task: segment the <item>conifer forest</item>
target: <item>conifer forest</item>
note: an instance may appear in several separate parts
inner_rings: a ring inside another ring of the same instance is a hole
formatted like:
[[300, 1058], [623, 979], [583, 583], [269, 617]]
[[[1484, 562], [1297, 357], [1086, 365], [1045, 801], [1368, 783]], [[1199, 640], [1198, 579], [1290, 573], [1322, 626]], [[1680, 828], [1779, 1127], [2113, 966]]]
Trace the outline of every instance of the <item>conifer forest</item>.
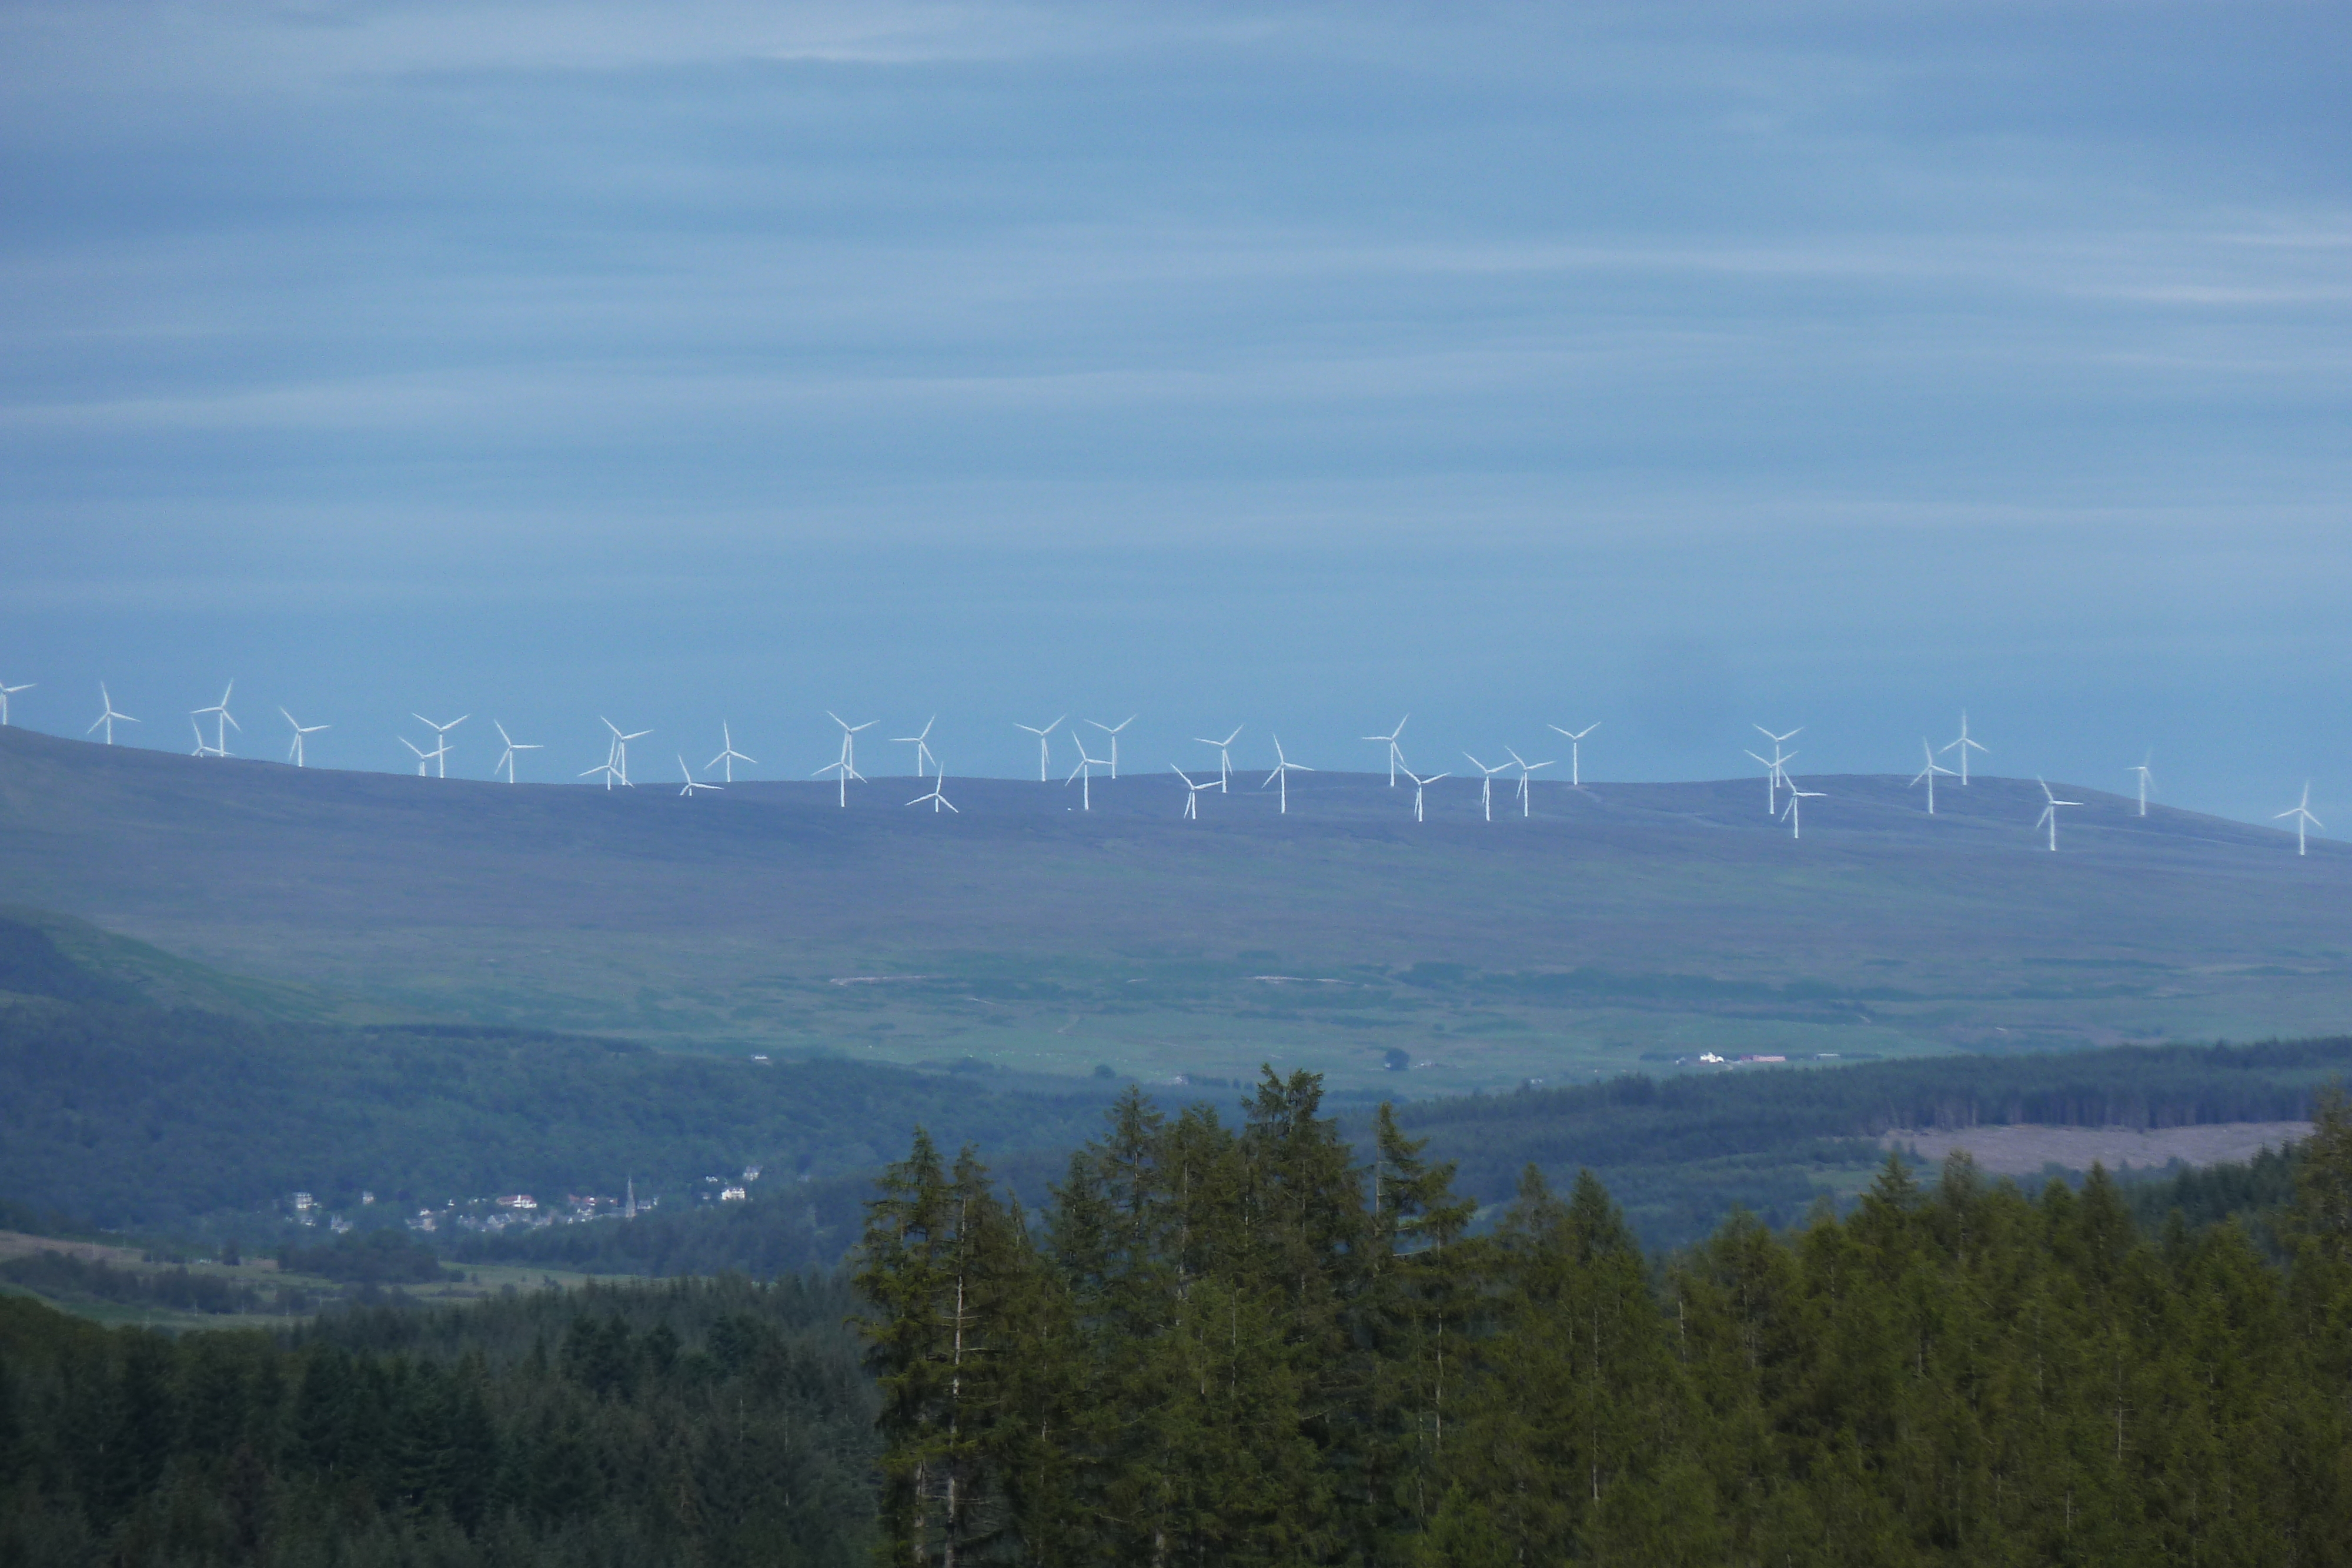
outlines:
[[1596, 1177], [1555, 1191], [1532, 1171], [1500, 1213], [1480, 1214], [1385, 1110], [1364, 1156], [1325, 1112], [1317, 1078], [1267, 1074], [1234, 1125], [1199, 1103], [1171, 1115], [1129, 1092], [1049, 1192], [1015, 1193], [968, 1149], [950, 1160], [924, 1135], [885, 1174], [844, 1274], [633, 1282], [515, 1294], [454, 1310], [353, 1307], [279, 1333], [109, 1330], [22, 1298], [0, 1298], [0, 1560], [12, 1564], [2326, 1564], [2352, 1562], [2352, 1109], [2330, 1097], [2294, 1161], [2268, 1160], [2255, 1186], [2285, 1200], [2252, 1226], [2200, 1186], [2162, 1213], [2101, 1174], [2026, 1193], [1954, 1157], [1929, 1184], [1893, 1159], [1858, 1203], [1777, 1233], [1743, 1216], [1675, 1254], [1646, 1255]]

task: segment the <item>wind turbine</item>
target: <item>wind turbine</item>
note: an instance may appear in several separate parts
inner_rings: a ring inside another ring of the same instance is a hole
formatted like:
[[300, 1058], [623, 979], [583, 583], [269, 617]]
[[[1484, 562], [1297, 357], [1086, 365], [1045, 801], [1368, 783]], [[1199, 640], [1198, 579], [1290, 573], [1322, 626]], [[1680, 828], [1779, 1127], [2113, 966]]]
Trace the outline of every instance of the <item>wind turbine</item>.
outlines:
[[2038, 828], [2046, 824], [2049, 833], [2048, 849], [2054, 853], [2056, 850], [2056, 812], [2059, 808], [2078, 806], [2084, 803], [2056, 799], [2044, 779], [2037, 775], [2037, 781], [2041, 786], [2045, 796], [2045, 810], [2035, 824]]
[[723, 748], [721, 754], [712, 759], [705, 768], [725, 765], [725, 784], [732, 784], [731, 768], [733, 760], [740, 760], [756, 765], [756, 760], [736, 751], [731, 743], [731, 727], [722, 720]]
[[13, 686], [0, 685], [0, 727], [6, 727], [9, 723], [8, 699], [15, 694], [34, 688], [36, 683], [27, 683]]
[[2152, 747], [2142, 763], [2126, 769], [2137, 775], [2137, 815], [2143, 818], [2147, 815], [2147, 792], [2152, 782]]
[[1581, 730], [1571, 732], [1555, 725], [1547, 726], [1571, 740], [1571, 788], [1580, 789], [1580, 739], [1598, 727], [1597, 721]]
[[943, 793], [944, 773], [940, 768], [933, 777], [933, 789], [931, 792], [908, 802], [909, 806], [929, 802], [932, 803], [935, 816], [942, 807], [951, 813], [960, 814], [960, 810], [945, 798]]
[[430, 761], [439, 752], [427, 752], [418, 747], [405, 737], [402, 736], [398, 737], [403, 745], [408, 747], [418, 758], [418, 778], [428, 777], [428, 768]]
[[1424, 779], [1412, 773], [1410, 768], [1402, 768], [1405, 775], [1415, 786], [1414, 808], [1416, 822], [1423, 821], [1423, 791], [1427, 784], [1450, 777], [1450, 773], [1443, 773]]
[[1286, 814], [1286, 776], [1289, 771], [1311, 771], [1316, 770], [1306, 765], [1289, 763], [1276, 734], [1273, 738], [1277, 756], [1277, 766], [1269, 775], [1266, 782], [1279, 784], [1279, 814]]
[[1555, 765], [1554, 761], [1529, 763], [1518, 755], [1514, 748], [1507, 748], [1514, 762], [1521, 770], [1516, 789], [1523, 809], [1523, 819], [1531, 815], [1531, 775], [1533, 771]]
[[130, 716], [121, 714], [112, 708], [110, 695], [105, 683], [101, 682], [101, 694], [104, 711], [97, 721], [86, 730], [86, 734], [97, 731], [101, 725], [105, 726], [104, 744], [113, 746], [112, 725], [116, 722], [137, 723], [141, 721]]
[[1793, 789], [1793, 784], [1785, 771], [1785, 762], [1793, 759], [1798, 754], [1793, 752], [1784, 753], [1780, 750], [1780, 742], [1787, 737], [1774, 737], [1774, 755], [1769, 759], [1748, 748], [1745, 753], [1768, 768], [1768, 816], [1776, 814], [1779, 810], [1777, 796], [1778, 789], [1784, 787]]
[[1925, 765], [1921, 772], [1909, 782], [1915, 788], [1924, 780], [1927, 786], [1927, 814], [1935, 815], [1935, 777], [1939, 774], [1950, 776], [1954, 771], [1935, 762], [1935, 751], [1930, 742], [1923, 736], [1922, 740]]
[[1409, 718], [1408, 715], [1402, 718], [1395, 729], [1386, 736], [1368, 736], [1360, 738], [1368, 741], [1384, 744], [1388, 749], [1389, 782], [1391, 788], [1395, 788], [1397, 772], [1403, 763], [1399, 740], [1402, 731]]
[[1964, 788], [1969, 784], [1969, 779], [1968, 754], [1971, 749], [1984, 753], [1989, 749], [1969, 737], [1967, 715], [1964, 709], [1960, 723], [1960, 733], [1957, 739], [1940, 747], [1938, 751], [1958, 750], [1959, 781]]
[[1802, 799], [1822, 798], [1824, 792], [1801, 790], [1790, 781], [1789, 785], [1790, 800], [1783, 814], [1792, 827], [1792, 839], [1801, 839], [1801, 803]]
[[506, 771], [508, 782], [511, 785], [516, 781], [515, 771], [516, 753], [521, 750], [543, 748], [537, 743], [526, 744], [514, 742], [499, 722], [494, 720], [494, 726], [506, 747], [498, 765], [494, 767], [492, 778], [495, 779], [500, 768]]
[[[600, 721], [605, 723], [612, 737], [605, 768], [608, 789], [615, 782], [624, 787], [634, 787], [628, 774], [627, 742], [654, 733], [650, 728], [645, 731], [624, 733], [607, 718], [600, 715]], [[598, 771], [593, 768], [586, 772]]]
[[1050, 765], [1048, 737], [1051, 732], [1062, 724], [1065, 715], [1042, 728], [1016, 724], [1016, 727], [1035, 735], [1038, 738], [1040, 748], [1040, 782], [1048, 781]]
[[1482, 773], [1482, 806], [1486, 822], [1492, 822], [1491, 799], [1491, 781], [1495, 774], [1507, 769], [1510, 765], [1507, 763], [1489, 768], [1466, 750], [1464, 754]]
[[192, 757], [201, 758], [213, 755], [213, 748], [203, 734], [200, 723], [195, 714], [189, 715], [195, 743]]
[[1197, 820], [1197, 802], [1199, 794], [1204, 789], [1216, 787], [1215, 780], [1205, 780], [1196, 783], [1180, 768], [1171, 763], [1171, 769], [1177, 772], [1188, 789], [1188, 794], [1183, 813], [1184, 820]]
[[242, 728], [228, 711], [227, 705], [234, 687], [233, 679], [225, 690], [223, 698], [215, 705], [191, 711], [192, 718], [211, 715], [216, 716], [215, 737], [209, 748], [212, 755], [226, 757], [226, 729], [231, 727]]
[[839, 790], [839, 805], [845, 810], [846, 783], [852, 779], [866, 781], [864, 776], [855, 768], [855, 735], [879, 721], [870, 721], [856, 726], [849, 725], [829, 710], [824, 711], [842, 730], [842, 753], [836, 762], [816, 770], [814, 776], [817, 778], [829, 771], [837, 773]]
[[1218, 788], [1221, 793], [1227, 792], [1230, 771], [1229, 747], [1241, 732], [1242, 727], [1237, 727], [1229, 736], [1222, 740], [1210, 739], [1205, 737], [1194, 737], [1198, 743], [1218, 747], [1220, 751], [1220, 776]]
[[1082, 780], [1082, 810], [1090, 811], [1091, 767], [1096, 766], [1108, 766], [1105, 759], [1094, 759], [1085, 752], [1082, 738], [1073, 731], [1073, 739], [1078, 748], [1079, 761], [1066, 782]]
[[329, 725], [303, 727], [281, 706], [280, 712], [294, 731], [289, 758], [298, 768], [305, 766], [304, 738], [308, 734], [320, 732], [332, 727]]
[[601, 773], [604, 776], [605, 787], [608, 791], [614, 787], [614, 782], [620, 776], [614, 760], [617, 747], [617, 743], [610, 743], [608, 747], [607, 762], [582, 771], [579, 776], [584, 778]]
[[696, 780], [690, 770], [685, 763], [681, 753], [676, 756], [685, 781], [680, 795], [689, 797], [702, 789], [719, 790], [723, 786], [712, 785]]
[[[439, 738], [435, 756], [437, 759], [437, 776], [446, 779], [446, 759], [448, 750], [446, 740], [446, 733], [467, 720], [471, 715], [463, 716], [457, 720], [444, 724], [437, 724], [413, 712], [412, 716], [435, 730]], [[621, 753], [622, 782], [625, 784], [625, 747]]]
[[2307, 827], [2324, 828], [2324, 824], [2307, 810], [2310, 787], [2306, 780], [2299, 804], [2286, 811], [2274, 814], [2274, 819], [2292, 817], [2296, 820], [2297, 827], [2298, 856], [2307, 853], [2305, 838]]
[[936, 721], [936, 715], [928, 719], [918, 736], [892, 738], [891, 744], [914, 744], [917, 747], [916, 758], [918, 781], [926, 777], [926, 764], [937, 762], [928, 747], [927, 738]]
[[1118, 735], [1135, 720], [1136, 715], [1130, 715], [1129, 718], [1116, 726], [1107, 726], [1096, 721], [1086, 721], [1089, 726], [1103, 730], [1110, 738], [1110, 778], [1115, 780], [1118, 777]]

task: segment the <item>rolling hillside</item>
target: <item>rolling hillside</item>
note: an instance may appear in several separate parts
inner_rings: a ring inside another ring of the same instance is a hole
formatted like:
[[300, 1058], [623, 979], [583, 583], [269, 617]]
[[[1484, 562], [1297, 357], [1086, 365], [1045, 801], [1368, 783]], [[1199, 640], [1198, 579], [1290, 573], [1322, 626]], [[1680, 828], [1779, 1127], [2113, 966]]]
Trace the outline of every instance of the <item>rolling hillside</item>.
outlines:
[[1761, 781], [1534, 789], [1532, 818], [1481, 819], [1475, 780], [1433, 787], [1425, 823], [1381, 776], [1320, 772], [1294, 780], [1287, 817], [1251, 775], [1182, 821], [1181, 786], [1165, 772], [1096, 784], [1091, 814], [1060, 784], [950, 779], [959, 816], [908, 808], [909, 780], [856, 786], [844, 811], [828, 784], [744, 784], [716, 797], [333, 772], [99, 746], [0, 729], [0, 899], [48, 907], [260, 981], [247, 1006], [349, 1022], [434, 1019], [605, 1032], [750, 1051], [820, 1048], [884, 1061], [984, 1060], [1019, 1069], [1245, 1078], [1264, 1059], [1412, 1095], [1589, 1076], [1697, 1052], [1869, 1056], [2336, 1032], [2352, 1009], [2352, 852], [2323, 841], [2298, 860], [2290, 836], [2080, 789], [2054, 856], [2032, 829], [2041, 795], [2031, 779], [1945, 789], [1932, 820], [1898, 779], [1812, 778], [1802, 841], [1764, 817]]

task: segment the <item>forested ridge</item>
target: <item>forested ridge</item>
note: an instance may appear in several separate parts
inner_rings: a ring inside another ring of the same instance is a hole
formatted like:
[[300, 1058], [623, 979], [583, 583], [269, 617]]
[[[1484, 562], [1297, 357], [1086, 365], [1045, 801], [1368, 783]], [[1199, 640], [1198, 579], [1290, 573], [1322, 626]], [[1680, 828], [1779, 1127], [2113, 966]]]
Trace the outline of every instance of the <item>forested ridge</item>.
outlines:
[[1780, 1236], [1742, 1216], [1663, 1265], [1646, 1260], [1605, 1188], [1587, 1173], [1563, 1197], [1530, 1170], [1493, 1234], [1472, 1236], [1452, 1176], [1383, 1113], [1367, 1170], [1321, 1109], [1315, 1079], [1268, 1075], [1237, 1128], [1196, 1106], [1171, 1119], [1130, 1095], [1104, 1135], [1079, 1151], [1041, 1220], [1005, 1202], [973, 1153], [949, 1163], [926, 1138], [886, 1176], [856, 1277], [876, 1314], [866, 1332], [882, 1396], [885, 1556], [913, 1563], [1513, 1564], [2157, 1563], [2320, 1564], [2352, 1561], [2352, 1125], [2338, 1098], [2296, 1163], [2278, 1268], [2235, 1223], [2143, 1233], [2114, 1183], [2049, 1184], [2032, 1200], [1956, 1156], [1927, 1192], [1895, 1160], [1845, 1218], [1825, 1207]]
[[874, 1396], [843, 1320], [854, 1304], [839, 1287], [798, 1278], [770, 1284], [684, 1281], [526, 1295], [453, 1311], [374, 1311], [335, 1315], [299, 1336], [103, 1331], [18, 1297], [0, 1297], [0, 1563], [31, 1568], [107, 1563], [467, 1564], [862, 1563], [870, 1557]]

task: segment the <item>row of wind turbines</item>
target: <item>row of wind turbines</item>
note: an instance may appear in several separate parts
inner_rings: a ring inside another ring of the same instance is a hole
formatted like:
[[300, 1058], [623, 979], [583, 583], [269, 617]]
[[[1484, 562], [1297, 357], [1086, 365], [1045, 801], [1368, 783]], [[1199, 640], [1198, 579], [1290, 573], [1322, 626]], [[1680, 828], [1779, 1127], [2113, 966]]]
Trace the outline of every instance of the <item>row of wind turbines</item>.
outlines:
[[[1051, 782], [1053, 735], [1062, 731], [1077, 758], [1065, 782], [1080, 785], [1080, 810], [1090, 811], [1094, 768], [1118, 779], [1120, 734], [1135, 722], [1135, 714], [1115, 725], [1089, 719], [1065, 728], [1066, 713], [1043, 726], [1015, 725], [1037, 740], [1041, 782]], [[1802, 802], [1825, 798], [1826, 791], [1801, 789], [1786, 768], [1799, 754], [1784, 748], [1804, 727], [1778, 733], [1753, 726], [1772, 748], [1769, 758], [1750, 747], [1744, 753], [1765, 768], [1768, 815], [1789, 825], [1792, 839], [1801, 840]], [[1956, 737], [1940, 747], [1922, 737], [1923, 766], [1909, 787], [1925, 787], [1925, 812], [1935, 816], [1937, 778], [1969, 786], [1970, 752], [1990, 753], [1970, 733], [1965, 711]], [[1465, 750], [1464, 756], [1479, 775], [1482, 815], [1494, 821], [1493, 779], [1517, 768], [1515, 792], [1523, 817], [1531, 815], [1531, 784], [1535, 772], [1556, 766], [1556, 759], [1528, 761], [1514, 747], [1504, 747], [1508, 761], [1490, 765]], [[1192, 737], [1218, 752], [1216, 773], [1197, 778], [1171, 761], [1170, 767], [1186, 787], [1182, 817], [1198, 821], [1200, 797], [1208, 790], [1229, 793], [1233, 774], [1232, 747], [1244, 731], [1238, 726], [1224, 737]], [[231, 711], [233, 679], [218, 702], [189, 711], [196, 757], [227, 757], [229, 730], [244, 731]], [[891, 744], [912, 745], [918, 781], [929, 780], [931, 789], [906, 803], [961, 814], [944, 793], [945, 770], [929, 744], [936, 714], [914, 735], [891, 738]], [[1383, 747], [1391, 788], [1402, 778], [1412, 784], [1414, 821], [1425, 821], [1425, 791], [1452, 771], [1420, 775], [1408, 765], [1402, 742], [1409, 714], [1391, 732], [1360, 738]], [[607, 757], [579, 777], [602, 779], [606, 789], [632, 788], [628, 746], [655, 733], [650, 729], [626, 731], [599, 716], [608, 733]], [[835, 778], [838, 805], [846, 808], [848, 783], [870, 781], [856, 768], [856, 738], [879, 720], [853, 725], [826, 710], [842, 735], [839, 755], [811, 776]], [[430, 751], [404, 735], [398, 737], [415, 758], [419, 777], [446, 778], [450, 734], [474, 716], [442, 722], [410, 715], [434, 735]], [[730, 724], [722, 721], [722, 749], [702, 770], [722, 772], [723, 783], [698, 779], [679, 751], [676, 756], [685, 797], [733, 785], [732, 766], [758, 760], [734, 748]], [[1288, 776], [1317, 769], [1288, 758], [1277, 734], [1272, 736], [1276, 763], [1258, 788], [1277, 789], [1278, 811], [1286, 816]], [[504, 747], [489, 777], [515, 784], [519, 754], [545, 748], [542, 743], [519, 742], [495, 719], [491, 723]], [[2059, 811], [2085, 803], [2057, 798], [2044, 779], [2036, 775], [2045, 802], [2033, 828], [2046, 833], [2046, 850], [2058, 851]], [[2294, 821], [2299, 856], [2307, 855], [2308, 830], [2326, 826], [2310, 810], [2308, 780], [2297, 803], [2273, 818]], [[306, 738], [333, 727], [302, 724], [282, 706], [278, 708], [291, 731], [287, 760], [298, 768], [306, 765]], [[100, 682], [102, 711], [86, 730], [114, 745], [114, 725], [142, 722], [114, 708], [107, 685]], [[2137, 814], [2145, 818], [2153, 780], [2152, 752], [2125, 771], [2137, 779]], [[1547, 725], [1570, 744], [1570, 788], [1580, 789], [1580, 745], [1599, 726], [1575, 730]], [[0, 685], [0, 727], [10, 723], [9, 700], [36, 684]], [[1083, 729], [1100, 731], [1103, 758], [1090, 754]]]

